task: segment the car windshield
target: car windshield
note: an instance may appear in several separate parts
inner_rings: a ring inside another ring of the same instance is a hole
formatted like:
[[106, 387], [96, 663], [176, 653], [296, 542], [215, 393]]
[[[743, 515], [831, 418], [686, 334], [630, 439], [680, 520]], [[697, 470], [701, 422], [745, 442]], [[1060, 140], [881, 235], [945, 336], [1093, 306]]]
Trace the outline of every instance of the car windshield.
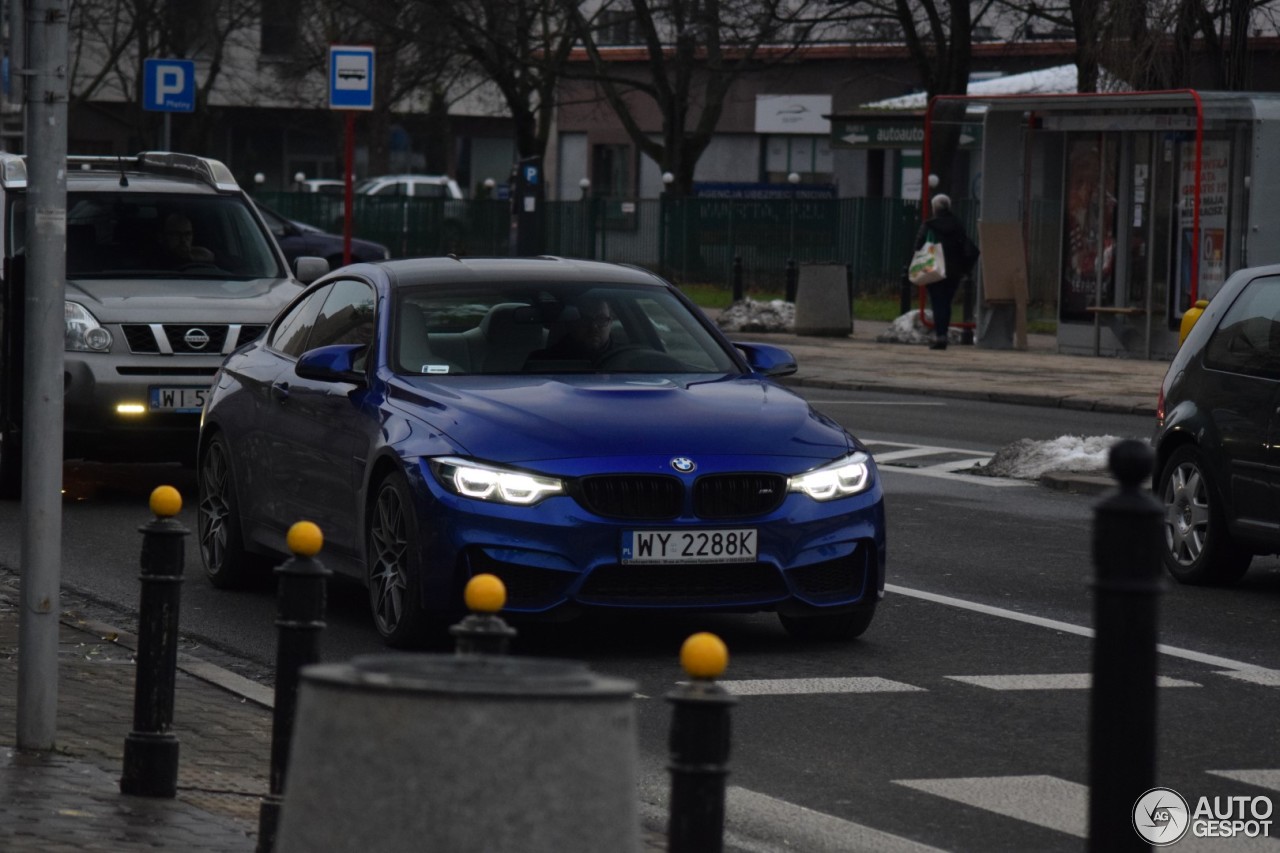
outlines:
[[674, 294], [662, 287], [607, 284], [548, 285], [542, 282], [516, 286], [506, 282], [489, 286], [405, 288], [398, 295], [392, 318], [392, 368], [404, 374], [623, 373], [724, 373], [738, 370], [728, 350]]
[[[67, 198], [67, 277], [72, 278], [168, 277], [234, 279], [278, 278], [285, 274], [264, 232], [246, 202], [238, 196], [190, 195], [167, 193], [96, 192], [83, 193], [70, 192]], [[17, 199], [12, 212], [14, 251], [22, 251], [25, 241], [24, 199]]]

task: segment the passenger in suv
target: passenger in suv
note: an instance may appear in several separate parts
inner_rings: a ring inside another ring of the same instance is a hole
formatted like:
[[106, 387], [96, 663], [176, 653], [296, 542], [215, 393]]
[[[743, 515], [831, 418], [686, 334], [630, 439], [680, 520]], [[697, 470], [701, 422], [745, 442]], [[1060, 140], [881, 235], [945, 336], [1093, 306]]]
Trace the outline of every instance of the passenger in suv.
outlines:
[[[310, 257], [296, 259], [294, 275], [256, 208], [222, 162], [188, 155], [151, 151], [134, 157], [68, 157], [67, 220], [64, 456], [103, 461], [194, 461], [201, 407], [216, 372], [226, 354], [257, 337], [302, 286], [329, 270], [326, 260]], [[22, 326], [27, 210], [25, 159], [0, 152], [0, 201], [9, 230], [0, 277], [0, 496], [17, 496], [22, 438]]]

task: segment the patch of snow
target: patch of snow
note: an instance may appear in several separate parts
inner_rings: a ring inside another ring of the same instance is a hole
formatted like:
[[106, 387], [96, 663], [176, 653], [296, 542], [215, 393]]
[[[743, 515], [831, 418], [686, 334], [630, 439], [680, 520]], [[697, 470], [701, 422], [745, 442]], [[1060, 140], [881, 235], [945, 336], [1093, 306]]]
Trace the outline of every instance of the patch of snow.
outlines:
[[1122, 439], [1111, 435], [1089, 437], [1064, 435], [1049, 441], [1021, 439], [998, 450], [987, 463], [973, 469], [969, 473], [1018, 479], [1037, 479], [1045, 473], [1064, 471], [1084, 473], [1104, 473], [1108, 471], [1108, 457], [1111, 447]]
[[[919, 308], [913, 310], [898, 317], [880, 334], [876, 338], [876, 342], [918, 344], [924, 344], [933, 340], [933, 329], [921, 321]], [[948, 329], [948, 344], [960, 344], [962, 331], [954, 326]], [[925, 315], [932, 323], [932, 311], [925, 308]]]
[[784, 300], [774, 300], [763, 302], [746, 298], [733, 303], [716, 317], [716, 323], [723, 331], [738, 332], [788, 332], [794, 329], [795, 305]]

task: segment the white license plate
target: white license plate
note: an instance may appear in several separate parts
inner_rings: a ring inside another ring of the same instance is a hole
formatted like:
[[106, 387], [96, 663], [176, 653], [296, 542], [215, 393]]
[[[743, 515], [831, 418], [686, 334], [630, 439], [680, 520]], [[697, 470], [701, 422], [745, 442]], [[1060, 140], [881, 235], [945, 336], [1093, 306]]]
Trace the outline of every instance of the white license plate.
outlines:
[[627, 531], [623, 533], [621, 562], [625, 564], [661, 564], [755, 562], [758, 538], [756, 529], [692, 530], [647, 530]]
[[203, 387], [198, 388], [186, 387], [164, 387], [152, 386], [150, 390], [150, 410], [155, 411], [196, 413], [202, 410], [208, 389]]

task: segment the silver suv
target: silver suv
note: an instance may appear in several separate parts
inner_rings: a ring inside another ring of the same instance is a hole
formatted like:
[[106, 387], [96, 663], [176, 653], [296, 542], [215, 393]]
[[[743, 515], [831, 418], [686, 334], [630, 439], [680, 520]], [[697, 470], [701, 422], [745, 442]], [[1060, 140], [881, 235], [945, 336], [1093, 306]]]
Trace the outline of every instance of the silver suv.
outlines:
[[[327, 272], [328, 263], [320, 258], [296, 258], [294, 274], [257, 210], [225, 165], [215, 160], [166, 152], [146, 152], [134, 157], [68, 157], [67, 192], [64, 456], [71, 458], [130, 461], [194, 461], [201, 407], [213, 376], [226, 355], [259, 336], [280, 309], [308, 282]], [[25, 160], [19, 155], [0, 154], [0, 191], [3, 195], [3, 265], [0, 283], [0, 496], [16, 496], [22, 439], [22, 353], [27, 187]]]

